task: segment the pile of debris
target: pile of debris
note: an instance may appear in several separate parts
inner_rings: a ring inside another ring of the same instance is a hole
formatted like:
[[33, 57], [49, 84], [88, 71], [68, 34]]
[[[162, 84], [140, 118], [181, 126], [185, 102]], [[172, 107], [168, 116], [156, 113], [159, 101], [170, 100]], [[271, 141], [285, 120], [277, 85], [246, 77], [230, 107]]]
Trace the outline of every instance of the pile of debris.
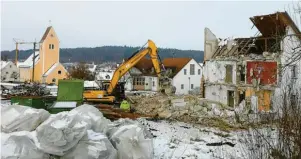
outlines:
[[48, 89], [47, 90], [45, 85], [42, 85], [38, 83], [27, 83], [13, 87], [9, 94], [11, 96], [17, 96], [15, 95], [22, 96], [41, 96], [50, 95], [50, 91]]
[[128, 97], [132, 103], [132, 106], [137, 113], [146, 114], [154, 116], [158, 116], [160, 118], [168, 119], [186, 122], [191, 123], [198, 123], [203, 121], [203, 119], [214, 117], [218, 117], [218, 118], [227, 120], [228, 121], [233, 122], [235, 116], [234, 109], [226, 106], [222, 104], [199, 97], [194, 95], [174, 96], [165, 96], [158, 94], [159, 95], [149, 96], [146, 98], [142, 96], [132, 96]]
[[10, 158], [40, 158], [47, 159], [54, 158], [71, 159], [78, 158], [101, 159], [111, 159], [124, 158], [122, 159], [138, 158], [153, 159], [153, 140], [151, 135], [144, 126], [136, 121], [128, 119], [122, 119], [112, 122], [104, 117], [102, 113], [96, 108], [90, 105], [82, 105], [70, 111], [62, 112], [57, 114], [51, 115], [46, 111], [18, 105], [2, 105], [1, 114], [1, 141], [2, 151], [1, 158], [7, 159]]

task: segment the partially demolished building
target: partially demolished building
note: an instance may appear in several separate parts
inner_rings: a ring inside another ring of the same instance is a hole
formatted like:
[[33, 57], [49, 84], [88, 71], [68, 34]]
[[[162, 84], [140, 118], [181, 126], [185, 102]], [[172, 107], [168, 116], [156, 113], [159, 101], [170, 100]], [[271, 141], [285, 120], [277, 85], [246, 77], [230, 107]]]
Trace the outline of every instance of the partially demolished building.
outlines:
[[[285, 38], [290, 34], [299, 34], [300, 32], [291, 18], [286, 12], [278, 12], [273, 14], [250, 17], [250, 19], [258, 31], [254, 36], [249, 38], [219, 39], [207, 28], [205, 28], [204, 71], [203, 89], [205, 98], [216, 101], [228, 106], [233, 107], [243, 104], [251, 107], [253, 111], [267, 111], [271, 110], [271, 100], [276, 89], [280, 88], [280, 83], [282, 78], [283, 62], [281, 60], [285, 53], [284, 48], [294, 49], [289, 43], [285, 42]], [[297, 40], [299, 43], [300, 39]]]

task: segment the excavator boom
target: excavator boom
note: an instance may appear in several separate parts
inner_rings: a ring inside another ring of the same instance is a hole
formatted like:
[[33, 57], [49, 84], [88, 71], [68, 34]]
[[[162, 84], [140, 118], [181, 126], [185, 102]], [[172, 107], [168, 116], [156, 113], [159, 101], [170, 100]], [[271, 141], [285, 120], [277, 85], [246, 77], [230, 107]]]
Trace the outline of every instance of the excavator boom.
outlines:
[[137, 53], [127, 61], [120, 65], [115, 71], [113, 75], [112, 79], [108, 88], [107, 91], [108, 94], [111, 94], [116, 86], [121, 77], [122, 77], [132, 68], [145, 56], [148, 54], [150, 55], [151, 59], [157, 75], [159, 78], [161, 75], [161, 71], [159, 59], [158, 55], [157, 48], [154, 42], [150, 40], [148, 40], [148, 47], [142, 50]]

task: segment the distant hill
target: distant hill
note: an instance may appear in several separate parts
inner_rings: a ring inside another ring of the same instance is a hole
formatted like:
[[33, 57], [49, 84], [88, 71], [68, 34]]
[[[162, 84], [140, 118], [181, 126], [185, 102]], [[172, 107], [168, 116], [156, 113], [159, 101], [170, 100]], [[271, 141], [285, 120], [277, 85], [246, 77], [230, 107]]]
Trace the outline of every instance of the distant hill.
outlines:
[[[60, 62], [91, 62], [100, 63], [106, 61], [121, 62], [123, 58], [127, 58], [131, 56], [133, 53], [139, 49], [138, 47], [118, 46], [101, 46], [103, 47], [87, 48], [64, 48], [60, 49]], [[193, 58], [198, 62], [202, 62], [203, 60], [203, 51], [191, 50], [183, 50], [164, 48], [159, 48], [159, 54], [162, 59], [169, 57], [188, 57]], [[13, 51], [1, 51], [1, 57], [6, 57], [9, 59], [14, 59], [15, 57], [15, 50], [11, 50]], [[19, 59], [26, 59], [32, 52], [32, 50], [20, 50], [19, 55]]]

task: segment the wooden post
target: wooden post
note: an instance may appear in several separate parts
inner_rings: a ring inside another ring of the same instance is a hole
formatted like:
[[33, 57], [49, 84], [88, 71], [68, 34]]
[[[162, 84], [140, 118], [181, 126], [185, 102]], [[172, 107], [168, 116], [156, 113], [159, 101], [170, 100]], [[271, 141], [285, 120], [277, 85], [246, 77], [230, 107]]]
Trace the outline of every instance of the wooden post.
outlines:
[[36, 42], [34, 42], [33, 53], [33, 64], [32, 77], [32, 82], [34, 82], [34, 76], [35, 62], [35, 54]]
[[17, 67], [18, 57], [18, 43], [16, 41], [16, 49], [15, 60], [15, 64]]

